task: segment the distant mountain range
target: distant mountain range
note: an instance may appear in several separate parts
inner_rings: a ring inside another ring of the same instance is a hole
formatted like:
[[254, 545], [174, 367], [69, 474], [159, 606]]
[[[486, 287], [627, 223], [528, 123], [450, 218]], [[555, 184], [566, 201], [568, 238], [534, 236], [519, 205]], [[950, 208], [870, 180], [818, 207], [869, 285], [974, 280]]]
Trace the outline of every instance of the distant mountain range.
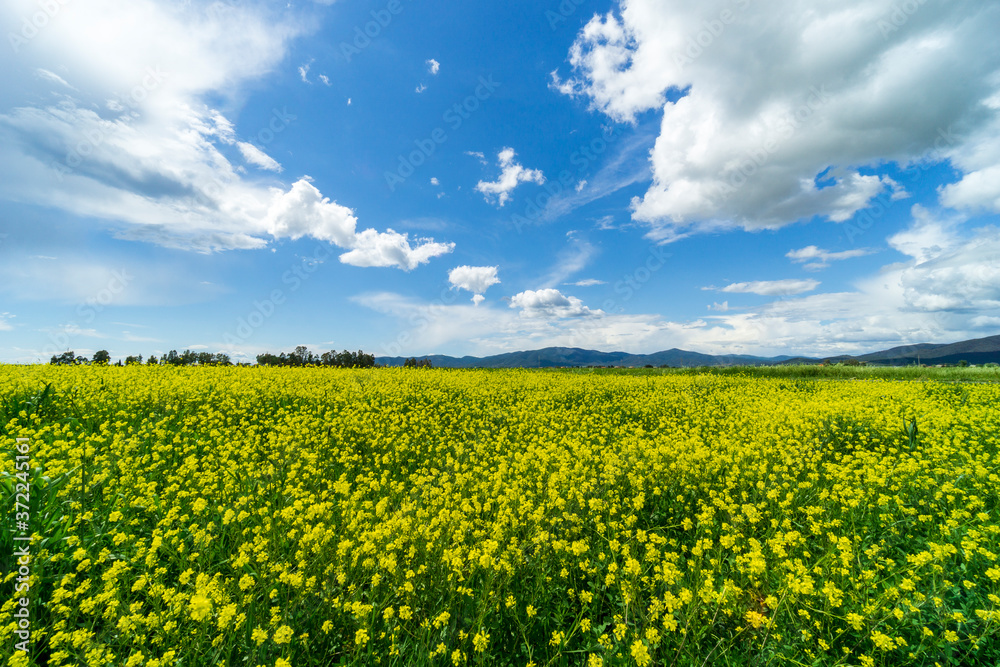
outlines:
[[[774, 357], [763, 357], [743, 355], [711, 355], [676, 349], [647, 354], [631, 354], [623, 352], [602, 352], [575, 348], [551, 347], [538, 350], [514, 352], [484, 357], [467, 356], [459, 358], [442, 355], [416, 356], [418, 360], [429, 359], [434, 367], [455, 368], [532, 368], [610, 366], [624, 367], [665, 366], [678, 367], [791, 364], [812, 364], [853, 360], [877, 365], [954, 364], [964, 360], [972, 364], [995, 362], [1000, 363], [1000, 335], [948, 344], [914, 344], [854, 357], [844, 355], [822, 358], [783, 355]], [[386, 366], [402, 366], [407, 357], [376, 357], [376, 363]]]

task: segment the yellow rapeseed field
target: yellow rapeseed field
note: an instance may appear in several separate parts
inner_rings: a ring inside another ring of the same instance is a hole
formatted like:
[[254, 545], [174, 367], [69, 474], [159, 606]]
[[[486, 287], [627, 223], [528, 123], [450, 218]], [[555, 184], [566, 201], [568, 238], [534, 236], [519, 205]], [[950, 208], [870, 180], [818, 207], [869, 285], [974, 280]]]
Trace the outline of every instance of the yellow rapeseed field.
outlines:
[[[0, 494], [4, 499], [0, 640], [2, 664], [295, 667], [310, 665], [904, 665], [996, 664], [1000, 659], [1000, 521], [1000, 385], [925, 382], [793, 380], [706, 376], [584, 375], [552, 372], [245, 368], [0, 366]], [[14, 532], [17, 438], [30, 445], [31, 652], [15, 651], [18, 601]]]

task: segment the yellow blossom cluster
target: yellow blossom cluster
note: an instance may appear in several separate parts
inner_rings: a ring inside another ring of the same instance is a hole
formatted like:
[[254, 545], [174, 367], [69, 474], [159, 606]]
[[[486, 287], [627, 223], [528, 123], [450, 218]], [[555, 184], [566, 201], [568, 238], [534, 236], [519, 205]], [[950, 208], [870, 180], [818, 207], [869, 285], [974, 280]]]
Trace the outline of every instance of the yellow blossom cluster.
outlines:
[[[1000, 452], [1000, 385], [928, 382], [787, 380], [705, 375], [594, 375], [560, 372], [375, 369], [1, 366], [0, 490], [7, 499], [17, 484], [15, 437], [31, 443], [33, 650], [53, 665], [204, 665], [635, 664], [748, 664], [787, 657], [795, 664], [933, 664], [940, 656], [990, 665], [1000, 661]], [[5, 559], [0, 591], [0, 646], [13, 647], [16, 571]], [[8, 559], [14, 546], [5, 532], [2, 556]]]

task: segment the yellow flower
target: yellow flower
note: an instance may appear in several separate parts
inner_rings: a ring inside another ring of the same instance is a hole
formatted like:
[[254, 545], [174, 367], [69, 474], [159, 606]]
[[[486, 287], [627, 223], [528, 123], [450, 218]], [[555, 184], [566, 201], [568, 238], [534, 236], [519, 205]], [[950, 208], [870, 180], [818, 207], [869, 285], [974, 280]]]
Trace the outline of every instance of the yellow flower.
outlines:
[[212, 608], [212, 603], [210, 598], [200, 594], [195, 594], [190, 601], [191, 617], [196, 621], [201, 621], [205, 619], [211, 614]]
[[641, 640], [636, 640], [631, 647], [631, 654], [638, 667], [646, 667], [651, 661], [647, 646]]
[[281, 625], [275, 632], [273, 640], [276, 644], [280, 645], [288, 643], [294, 635], [294, 631], [287, 625]]

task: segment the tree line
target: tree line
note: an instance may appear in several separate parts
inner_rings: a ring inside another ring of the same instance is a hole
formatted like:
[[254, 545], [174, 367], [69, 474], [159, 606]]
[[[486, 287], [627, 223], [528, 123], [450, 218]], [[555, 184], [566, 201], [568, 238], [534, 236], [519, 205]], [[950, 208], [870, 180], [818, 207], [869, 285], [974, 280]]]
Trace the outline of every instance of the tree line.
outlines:
[[186, 350], [180, 353], [176, 350], [172, 350], [158, 358], [154, 355], [150, 355], [145, 361], [143, 355], [128, 355], [124, 361], [120, 360], [112, 364], [110, 354], [107, 350], [99, 350], [90, 358], [80, 355], [76, 355], [74, 351], [68, 351], [51, 357], [50, 364], [61, 365], [90, 364], [103, 365], [115, 365], [119, 366], [135, 364], [188, 366], [193, 365], [219, 365], [228, 366], [235, 365], [227, 354], [221, 353], [196, 352], [191, 350]]
[[345, 351], [341, 352], [331, 351], [317, 355], [308, 350], [305, 346], [297, 346], [293, 352], [287, 354], [283, 352], [277, 355], [266, 353], [257, 355], [256, 360], [258, 365], [273, 366], [321, 366], [355, 368], [369, 368], [375, 366], [375, 355], [367, 354], [360, 350], [356, 352]]
[[[361, 351], [353, 352], [345, 350], [341, 352], [333, 350], [319, 354], [312, 353], [304, 346], [297, 346], [293, 352], [276, 354], [266, 353], [257, 355], [256, 360], [258, 366], [318, 366], [352, 368], [368, 368], [375, 367], [375, 356]], [[216, 366], [251, 365], [247, 363], [234, 363], [228, 355], [222, 352], [216, 353], [172, 350], [160, 357], [151, 354], [144, 362], [143, 355], [130, 355], [114, 364], [118, 366], [136, 364], [186, 366]], [[93, 364], [100, 365], [112, 365], [110, 353], [106, 350], [99, 350], [90, 358], [76, 354], [71, 350], [51, 357], [50, 364], [61, 365]]]

